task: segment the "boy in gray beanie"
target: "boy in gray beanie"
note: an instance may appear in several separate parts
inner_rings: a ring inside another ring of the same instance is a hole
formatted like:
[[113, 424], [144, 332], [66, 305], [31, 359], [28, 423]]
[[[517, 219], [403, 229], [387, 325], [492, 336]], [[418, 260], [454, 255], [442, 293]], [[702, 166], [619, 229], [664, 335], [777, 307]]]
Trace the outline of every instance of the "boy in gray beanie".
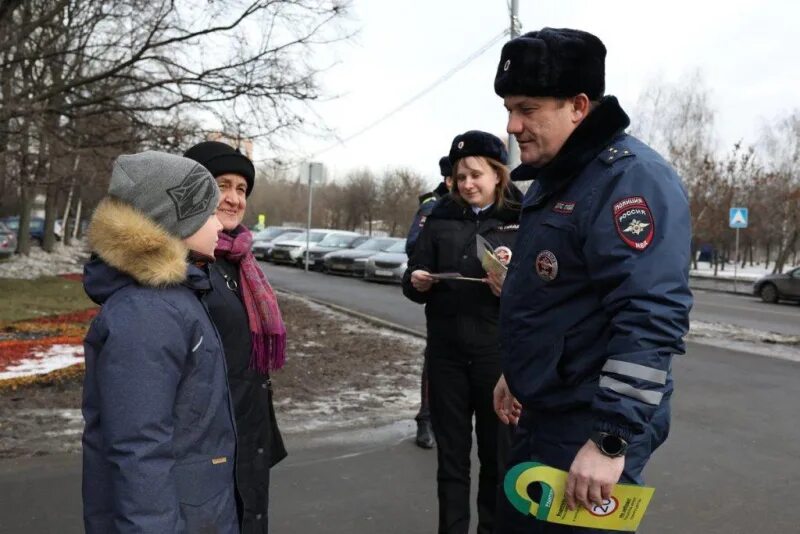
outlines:
[[114, 164], [108, 195], [95, 210], [88, 233], [94, 256], [84, 269], [84, 287], [91, 300], [102, 306], [84, 341], [86, 367], [82, 410], [86, 424], [83, 436], [83, 497], [85, 530], [88, 534], [115, 532], [212, 532], [238, 534], [233, 468], [236, 443], [223, 352], [218, 335], [200, 299], [211, 288], [203, 258], [212, 258], [220, 225], [215, 213], [220, 193], [211, 174], [192, 160], [155, 151], [120, 156]]

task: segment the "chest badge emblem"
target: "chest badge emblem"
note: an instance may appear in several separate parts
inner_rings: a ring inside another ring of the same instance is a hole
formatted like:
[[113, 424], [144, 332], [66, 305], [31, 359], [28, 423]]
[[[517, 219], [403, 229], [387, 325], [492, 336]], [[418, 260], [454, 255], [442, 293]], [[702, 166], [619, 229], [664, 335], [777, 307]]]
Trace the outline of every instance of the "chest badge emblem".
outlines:
[[558, 271], [558, 261], [555, 255], [550, 250], [542, 250], [537, 256], [535, 262], [535, 268], [538, 275], [541, 279], [547, 282], [553, 281], [557, 277]]

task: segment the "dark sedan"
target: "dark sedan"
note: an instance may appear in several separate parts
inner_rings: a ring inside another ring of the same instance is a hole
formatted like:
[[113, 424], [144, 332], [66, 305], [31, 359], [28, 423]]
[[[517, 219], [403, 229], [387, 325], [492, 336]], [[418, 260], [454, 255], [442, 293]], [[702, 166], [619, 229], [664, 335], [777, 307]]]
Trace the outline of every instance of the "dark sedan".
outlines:
[[330, 253], [353, 248], [370, 239], [355, 232], [345, 232], [343, 231], [330, 234], [317, 244], [313, 246], [309, 249], [309, 268], [316, 270], [324, 270], [324, 257]]
[[402, 240], [385, 251], [370, 257], [365, 264], [365, 270], [364, 279], [369, 281], [388, 282], [400, 283], [407, 267], [407, 256], [405, 252], [405, 248], [406, 244], [405, 240]]
[[782, 274], [775, 274], [767, 275], [761, 278], [754, 283], [753, 290], [754, 294], [766, 302], [775, 303], [782, 299], [787, 300], [800, 300], [800, 266]]
[[325, 271], [330, 273], [350, 275], [360, 277], [364, 276], [366, 262], [368, 258], [378, 253], [386, 251], [395, 244], [405, 240], [397, 238], [371, 238], [355, 248], [341, 251], [328, 253], [324, 258], [324, 267]]

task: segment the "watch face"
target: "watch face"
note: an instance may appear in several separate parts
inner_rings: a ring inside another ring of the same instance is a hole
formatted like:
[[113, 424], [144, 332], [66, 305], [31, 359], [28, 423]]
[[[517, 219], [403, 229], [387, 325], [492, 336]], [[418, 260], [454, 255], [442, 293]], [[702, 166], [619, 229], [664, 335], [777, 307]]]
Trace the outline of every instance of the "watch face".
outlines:
[[626, 444], [622, 439], [616, 436], [607, 434], [603, 436], [601, 444], [601, 448], [607, 455], [611, 456], [615, 456], [620, 454], [625, 450]]

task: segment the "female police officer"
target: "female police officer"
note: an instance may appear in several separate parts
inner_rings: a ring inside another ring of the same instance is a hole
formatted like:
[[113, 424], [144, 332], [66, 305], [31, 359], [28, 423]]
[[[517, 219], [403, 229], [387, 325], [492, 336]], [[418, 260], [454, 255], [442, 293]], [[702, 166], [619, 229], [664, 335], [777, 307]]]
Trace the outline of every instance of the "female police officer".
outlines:
[[411, 257], [403, 281], [403, 293], [413, 301], [426, 304], [431, 419], [438, 444], [438, 462], [439, 534], [466, 534], [469, 528], [470, 514], [470, 459], [473, 413], [475, 417], [480, 467], [478, 498], [478, 534], [489, 534], [493, 529], [498, 482], [498, 451], [508, 446], [508, 436], [500, 427], [492, 407], [492, 390], [501, 373], [497, 332], [499, 301], [486, 283], [453, 279], [435, 281], [431, 273], [459, 272], [463, 277], [482, 279], [486, 276], [477, 255], [476, 235], [481, 235], [494, 248], [506, 247], [503, 251], [513, 250], [521, 193], [510, 182], [506, 167], [507, 153], [501, 140], [485, 132], [469, 131], [453, 139], [449, 156], [453, 169], [454, 183], [450, 194], [440, 200], [428, 218]]

